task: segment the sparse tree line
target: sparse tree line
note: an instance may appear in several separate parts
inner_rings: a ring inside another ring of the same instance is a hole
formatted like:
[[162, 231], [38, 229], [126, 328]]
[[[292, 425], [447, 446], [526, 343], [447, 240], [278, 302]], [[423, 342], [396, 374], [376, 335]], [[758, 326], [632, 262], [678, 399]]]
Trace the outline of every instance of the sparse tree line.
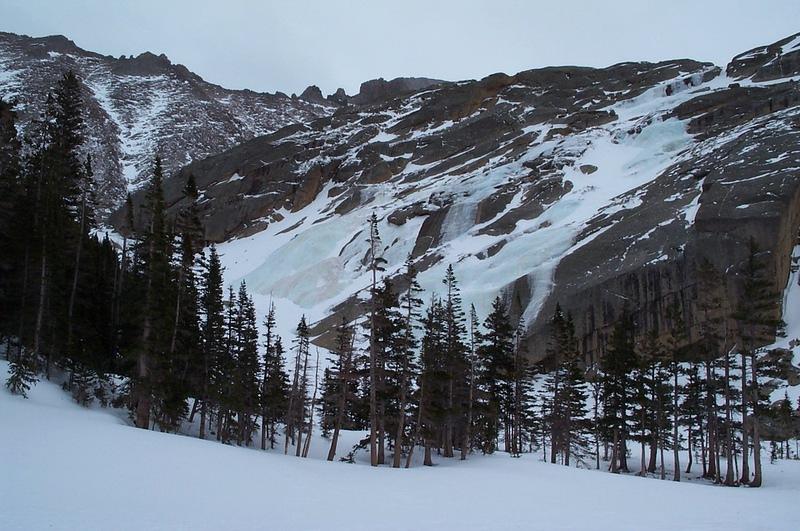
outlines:
[[[700, 317], [699, 337], [688, 338], [687, 309], [676, 301], [669, 310], [666, 331], [643, 331], [628, 307], [617, 317], [601, 360], [592, 364], [580, 353], [572, 317], [557, 306], [551, 320], [546, 360], [532, 365], [526, 352], [525, 323], [513, 321], [503, 300], [497, 297], [483, 321], [473, 307], [464, 308], [454, 268], [448, 267], [439, 292], [424, 300], [411, 259], [394, 278], [385, 274], [377, 216], [373, 214], [365, 228], [369, 250], [363, 265], [371, 279], [362, 317], [341, 320], [324, 370], [303, 316], [289, 345], [277, 334], [275, 306], [260, 317], [245, 284], [225, 289], [221, 261], [214, 246], [206, 247], [198, 211], [198, 190], [191, 176], [185, 185], [185, 204], [176, 217], [166, 215], [162, 166], [156, 157], [141, 208], [126, 200], [126, 238], [116, 245], [97, 235], [91, 158], [82, 154], [81, 84], [71, 72], [58, 81], [43, 115], [19, 138], [12, 105], [0, 99], [0, 333], [11, 370], [6, 387], [23, 396], [40, 377], [50, 378], [56, 368], [64, 375], [64, 387], [81, 405], [95, 401], [129, 409], [136, 427], [166, 431], [197, 430], [197, 436], [240, 445], [260, 445], [307, 457], [316, 425], [329, 441], [327, 459], [353, 460], [357, 451], [367, 452], [372, 466], [410, 467], [417, 451], [427, 466], [437, 457], [466, 459], [471, 453], [506, 452], [513, 456], [539, 450], [549, 462], [666, 476], [665, 453], [672, 453], [672, 479], [679, 480], [684, 466], [720, 484], [762, 484], [762, 425], [771, 425], [771, 458], [791, 457], [799, 410], [787, 400], [771, 405], [759, 382], [777, 376], [776, 368], [759, 348], [782, 327], [774, 317], [777, 298], [766, 275], [761, 254], [753, 244], [742, 272], [743, 292], [736, 307], [730, 307], [726, 278], [707, 261], [699, 265], [693, 315]], [[344, 429], [369, 432], [355, 448], [343, 448], [339, 440]]]

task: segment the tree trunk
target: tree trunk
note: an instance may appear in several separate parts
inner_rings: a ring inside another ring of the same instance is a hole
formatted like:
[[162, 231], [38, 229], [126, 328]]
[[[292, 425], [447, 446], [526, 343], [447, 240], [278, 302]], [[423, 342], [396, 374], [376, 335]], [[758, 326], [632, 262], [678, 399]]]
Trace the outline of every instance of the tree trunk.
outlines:
[[85, 211], [86, 201], [85, 196], [82, 198], [80, 220], [80, 231], [78, 237], [78, 241], [75, 260], [73, 276], [68, 306], [67, 323], [67, 340], [66, 351], [69, 356], [73, 355], [71, 350], [74, 325], [73, 320], [74, 308], [78, 285], [83, 238], [85, 227]]
[[613, 435], [611, 455], [610, 471], [613, 473], [619, 473], [618, 461], [619, 445], [619, 429], [615, 426], [613, 430]]
[[762, 483], [762, 474], [761, 453], [759, 417], [758, 409], [759, 387], [758, 388], [756, 354], [753, 350], [753, 357], [751, 361], [752, 381], [752, 387], [753, 395], [752, 399], [753, 409], [753, 413], [751, 417], [751, 421], [753, 433], [754, 467], [754, 476], [750, 483], [751, 488], [761, 487]]
[[627, 463], [627, 437], [623, 431], [620, 435], [620, 448], [618, 453], [619, 455], [619, 462], [620, 460], [619, 469], [622, 471], [627, 472], [629, 471]]
[[[404, 361], [402, 370], [402, 374], [400, 386], [400, 396], [397, 427], [393, 459], [393, 468], [400, 468], [402, 453], [403, 434], [405, 426], [406, 388], [407, 383], [406, 379], [407, 363], [406, 356], [404, 356]], [[465, 458], [462, 448], [462, 459]]]
[[302, 453], [302, 457], [307, 458], [310, 446], [311, 437], [313, 432], [314, 416], [318, 386], [319, 360], [319, 350], [317, 349], [315, 372], [315, 377], [314, 390], [312, 394], [312, 398], [309, 417], [308, 430], [306, 437], [305, 445]]
[[705, 399], [706, 405], [706, 416], [707, 420], [706, 427], [708, 435], [706, 439], [708, 454], [708, 463], [705, 476], [707, 478], [716, 478], [717, 472], [717, 464], [715, 455], [716, 435], [715, 437], [716, 421], [716, 413], [712, 399], [715, 400], [715, 397], [712, 397], [712, 373], [711, 362], [705, 362], [706, 382], [706, 395]]
[[405, 464], [405, 468], [409, 468], [411, 463], [414, 449], [418, 442], [421, 429], [423, 415], [424, 393], [424, 379], [420, 379], [420, 388], [419, 405], [416, 425], [414, 428], [414, 434], [412, 438]]
[[[47, 267], [46, 254], [45, 235], [42, 238], [42, 250], [38, 306], [34, 332], [34, 345], [33, 347], [34, 355], [38, 357], [41, 356], [42, 341], [41, 339], [45, 306], [47, 287]], [[50, 357], [48, 353], [46, 368], [46, 376], [49, 380]]]
[[385, 464], [385, 436], [386, 432], [385, 427], [385, 404], [383, 399], [379, 400], [378, 415], [378, 464], [381, 465]]
[[464, 442], [462, 443], [461, 460], [465, 460], [467, 455], [471, 451], [472, 439], [473, 410], [474, 394], [475, 366], [474, 325], [474, 319], [470, 318], [470, 377], [468, 393], [468, 403], [467, 420], [464, 437]]
[[680, 446], [678, 425], [679, 421], [678, 400], [679, 393], [678, 374], [678, 366], [677, 361], [673, 359], [673, 448], [674, 466], [673, 481], [680, 481], [681, 477], [679, 453]]
[[727, 487], [735, 485], [735, 480], [733, 470], [733, 459], [734, 461], [733, 449], [732, 416], [730, 394], [730, 352], [725, 352], [724, 377], [724, 393], [726, 421], [726, 475], [724, 483]]
[[375, 319], [376, 303], [375, 299], [376, 281], [376, 272], [373, 266], [372, 277], [372, 287], [370, 317], [370, 336], [369, 340], [370, 350], [369, 358], [370, 362], [369, 379], [370, 377], [370, 409], [369, 413], [370, 423], [370, 435], [369, 439], [370, 451], [370, 462], [371, 466], [378, 466], [377, 439], [377, 380], [376, 376], [377, 348], [375, 337], [375, 327], [376, 323]]
[[205, 436], [206, 421], [207, 411], [206, 402], [205, 400], [200, 403], [200, 427], [199, 438], [204, 440]]
[[194, 418], [198, 409], [199, 403], [198, 398], [194, 398], [193, 405], [191, 409], [188, 419], [189, 424], [193, 423]]
[[443, 456], [448, 458], [453, 456], [453, 420], [454, 392], [454, 376], [451, 369], [449, 376], [447, 410], [448, 409], [447, 419], [445, 423], [444, 438], [444, 449]]
[[740, 483], [745, 484], [749, 484], [750, 480], [749, 459], [749, 433], [748, 406], [747, 375], [747, 358], [746, 349], [742, 347], [741, 356], [741, 383], [742, 405], [742, 463]]
[[22, 356], [25, 317], [26, 313], [29, 271], [30, 245], [29, 240], [26, 240], [23, 267], [23, 277], [21, 297], [19, 308], [19, 325], [17, 337], [17, 351], [16, 360], [21, 362]]
[[[646, 451], [646, 444], [644, 434], [643, 435], [640, 442], [641, 446], [641, 466], [639, 474], [641, 476], [646, 476], [647, 472], [646, 457], [645, 459]], [[641, 410], [641, 416], [640, 420], [643, 427], [645, 426], [646, 412], [644, 406]]]
[[593, 417], [595, 445], [596, 465], [596, 469], [600, 470], [600, 440], [598, 424], [599, 414], [598, 407], [600, 391], [600, 385], [593, 383], [594, 396], [593, 413]]

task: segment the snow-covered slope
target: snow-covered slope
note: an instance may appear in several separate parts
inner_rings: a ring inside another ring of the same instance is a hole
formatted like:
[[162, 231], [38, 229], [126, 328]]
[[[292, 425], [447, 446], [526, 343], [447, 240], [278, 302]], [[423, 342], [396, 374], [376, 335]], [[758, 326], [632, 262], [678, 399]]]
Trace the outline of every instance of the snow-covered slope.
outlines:
[[[800, 86], [800, 64], [792, 66], [792, 38], [774, 52], [743, 69], [730, 65], [726, 72], [710, 64], [686, 60], [657, 63], [624, 63], [603, 69], [556, 67], [436, 86], [370, 105], [341, 108], [334, 115], [258, 138], [218, 155], [189, 165], [165, 185], [173, 212], [182, 206], [181, 191], [189, 173], [198, 179], [207, 238], [219, 243], [231, 283], [244, 278], [263, 301], [271, 297], [278, 302], [279, 315], [294, 319], [304, 312], [317, 323], [318, 343], [325, 345], [325, 334], [343, 313], [352, 318], [360, 314], [359, 298], [368, 284], [366, 221], [373, 211], [378, 215], [389, 277], [395, 275], [411, 255], [429, 294], [438, 290], [446, 267], [453, 264], [467, 304], [474, 303], [482, 316], [495, 295], [505, 296], [514, 317], [522, 317], [529, 326], [529, 350], [538, 357], [544, 354], [546, 322], [557, 302], [574, 316], [583, 351], [588, 358], [601, 356], [608, 327], [626, 302], [644, 329], [663, 329], [668, 305], [682, 299], [686, 322], [693, 324], [694, 264], [706, 257], [733, 279], [751, 236], [769, 253], [777, 290], [784, 285], [800, 217]], [[761, 75], [777, 61], [784, 65], [779, 77]]]
[[[381, 531], [386, 530], [567, 530], [584, 529], [626, 531], [651, 530], [793, 530], [796, 520], [794, 501], [800, 488], [800, 462], [781, 461], [767, 466], [767, 482], [762, 489], [729, 489], [701, 483], [658, 481], [544, 464], [532, 453], [516, 460], [500, 454], [489, 457], [475, 456], [466, 461], [444, 460], [440, 466], [405, 469], [372, 468], [367, 465], [298, 458], [133, 428], [114, 410], [88, 410], [75, 405], [56, 384], [41, 381], [26, 399], [10, 395], [4, 387], [8, 362], [0, 361], [0, 523], [6, 531], [73, 530], [235, 530], [268, 529]], [[322, 439], [313, 443], [311, 452], [321, 456]]]
[[154, 155], [158, 152], [169, 171], [257, 136], [269, 133], [289, 124], [306, 121], [332, 112], [335, 105], [324, 100], [314, 103], [280, 94], [269, 94], [225, 89], [207, 82], [181, 65], [173, 64], [165, 56], [146, 53], [137, 56], [114, 58], [83, 50], [63, 36], [35, 38], [0, 32], [0, 97], [18, 99], [17, 109], [23, 127], [43, 110], [47, 94], [61, 75], [71, 68], [85, 84], [86, 149], [95, 159], [95, 174], [100, 184], [100, 199], [104, 207], [118, 206], [128, 187], [134, 189], [149, 175]]

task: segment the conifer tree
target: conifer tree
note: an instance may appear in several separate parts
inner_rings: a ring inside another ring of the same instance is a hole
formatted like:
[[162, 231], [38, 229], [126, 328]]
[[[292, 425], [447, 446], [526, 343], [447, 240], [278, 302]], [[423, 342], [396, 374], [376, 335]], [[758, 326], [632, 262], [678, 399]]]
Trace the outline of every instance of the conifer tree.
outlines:
[[[444, 327], [444, 309], [441, 301], [434, 296], [422, 321], [423, 333], [421, 344], [421, 369], [418, 416], [414, 440], [421, 438], [424, 446], [424, 465], [432, 467], [432, 448], [441, 438], [442, 429], [448, 414], [448, 373], [446, 361], [446, 347]], [[406, 467], [409, 468], [413, 452], [413, 446], [407, 458]]]
[[370, 429], [369, 446], [371, 466], [378, 466], [379, 462], [377, 433], [378, 427], [377, 395], [378, 381], [377, 366], [379, 362], [377, 355], [378, 346], [376, 340], [377, 324], [375, 320], [377, 309], [377, 273], [384, 270], [385, 261], [382, 257], [381, 241], [379, 232], [377, 215], [373, 212], [369, 220], [369, 242], [368, 265], [372, 278], [371, 282], [369, 320], [369, 393]]
[[285, 370], [284, 349], [280, 335], [276, 336], [270, 357], [265, 360], [265, 369], [266, 375], [265, 386], [262, 396], [262, 404], [264, 415], [261, 422], [267, 422], [269, 427], [269, 434], [270, 448], [274, 448], [276, 441], [276, 430], [275, 425], [280, 422], [286, 422], [286, 412], [288, 404], [288, 377]]
[[151, 178], [146, 190], [145, 207], [144, 230], [139, 244], [142, 249], [138, 253], [144, 286], [141, 341], [137, 357], [137, 368], [134, 380], [135, 422], [138, 427], [147, 429], [149, 425], [154, 391], [163, 391], [169, 378], [168, 369], [168, 340], [172, 322], [168, 310], [170, 306], [169, 301], [171, 273], [170, 263], [171, 247], [167, 231], [163, 193], [163, 172], [160, 158], [156, 156]]
[[673, 481], [680, 481], [681, 468], [680, 461], [679, 414], [680, 416], [679, 399], [681, 388], [679, 381], [680, 367], [678, 360], [682, 346], [686, 339], [686, 328], [681, 309], [676, 300], [668, 309], [668, 318], [670, 322], [669, 337], [667, 346], [669, 354], [668, 361], [672, 378], [672, 402], [671, 406], [672, 418], [673, 475]]
[[514, 328], [509, 319], [505, 305], [500, 298], [496, 297], [493, 302], [491, 311], [484, 322], [484, 332], [479, 335], [480, 345], [477, 350], [477, 356], [479, 360], [479, 386], [482, 397], [481, 406], [481, 430], [482, 449], [484, 453], [491, 453], [496, 450], [501, 426], [507, 424], [513, 405], [514, 337]]
[[[393, 468], [399, 468], [401, 463], [402, 451], [407, 424], [406, 419], [408, 414], [407, 409], [412, 384], [417, 372], [417, 366], [415, 362], [415, 353], [418, 342], [414, 334], [418, 328], [419, 312], [422, 301], [418, 295], [422, 290], [417, 281], [417, 272], [410, 258], [408, 258], [405, 265], [403, 280], [408, 287], [400, 301], [401, 313], [398, 317], [398, 336], [393, 354], [389, 361], [393, 366], [392, 370], [395, 375], [398, 392], [397, 418], [394, 445]], [[468, 443], [468, 434], [462, 447], [462, 459], [465, 455], [465, 447]]]
[[687, 380], [684, 389], [684, 399], [681, 410], [683, 422], [687, 429], [687, 438], [688, 460], [686, 470], [687, 474], [692, 472], [693, 460], [695, 453], [699, 448], [700, 452], [702, 471], [702, 477], [706, 477], [707, 471], [705, 429], [705, 409], [703, 403], [703, 391], [705, 384], [700, 372], [700, 364], [696, 362], [690, 362], [686, 374]]
[[404, 355], [402, 347], [401, 318], [398, 297], [394, 289], [394, 283], [385, 277], [376, 291], [376, 308], [372, 321], [376, 328], [374, 332], [370, 330], [376, 363], [375, 367], [377, 440], [378, 464], [385, 464], [385, 452], [387, 436], [393, 437], [396, 415], [390, 414], [389, 410], [397, 410], [400, 391], [401, 371]]
[[19, 355], [11, 360], [9, 366], [9, 376], [6, 382], [6, 386], [12, 394], [20, 395], [26, 398], [31, 386], [36, 384], [38, 380], [32, 360], [29, 356]]
[[201, 328], [202, 342], [202, 362], [196, 373], [196, 392], [200, 402], [200, 420], [199, 435], [201, 439], [205, 438], [206, 429], [210, 422], [209, 416], [213, 409], [215, 396], [214, 389], [217, 380], [216, 371], [219, 359], [224, 355], [225, 343], [223, 288], [223, 270], [216, 248], [212, 245], [210, 249], [210, 255], [205, 265], [200, 303], [202, 318]]
[[246, 283], [242, 280], [237, 297], [237, 308], [235, 368], [232, 390], [238, 422], [237, 443], [249, 445], [256, 427], [253, 421], [253, 417], [259, 414], [259, 407], [260, 399], [259, 386], [260, 366], [258, 352], [258, 334], [254, 304], [247, 291]]
[[[446, 396], [447, 410], [442, 441], [444, 457], [454, 457], [454, 444], [464, 439], [459, 435], [465, 431], [465, 422], [467, 387], [466, 383], [467, 377], [466, 347], [464, 337], [466, 333], [465, 320], [460, 293], [452, 265], [448, 265], [443, 282], [445, 289], [445, 295], [443, 302], [445, 360], [447, 375], [447, 385]], [[506, 431], [510, 439], [510, 425]], [[511, 444], [508, 439], [506, 445]]]
[[633, 339], [634, 335], [633, 321], [626, 308], [614, 325], [606, 354], [603, 359], [603, 386], [604, 404], [601, 424], [611, 440], [612, 455], [610, 468], [613, 473], [628, 472], [627, 459], [627, 441], [629, 430], [628, 410], [632, 386], [631, 373], [636, 364]]
[[471, 452], [475, 445], [475, 418], [476, 402], [478, 393], [477, 380], [479, 372], [479, 367], [477, 353], [479, 338], [479, 322], [477, 313], [473, 303], [471, 304], [468, 319], [468, 368], [469, 366], [468, 383], [469, 386], [467, 404], [468, 408], [467, 412], [466, 431], [463, 446], [466, 450], [462, 450], [462, 456], [464, 451]]
[[10, 331], [16, 327], [13, 308], [19, 305], [21, 264], [24, 245], [22, 234], [19, 230], [19, 221], [15, 215], [18, 205], [25, 198], [21, 170], [20, 143], [16, 125], [17, 118], [13, 102], [8, 102], [0, 97], [0, 306], [7, 309], [0, 314], [0, 339], [8, 338], [6, 356], [10, 356], [10, 351], [12, 335]]
[[263, 376], [261, 386], [261, 414], [262, 418], [261, 435], [261, 448], [266, 450], [266, 443], [268, 438], [271, 450], [276, 443], [275, 430], [275, 424], [283, 420], [286, 411], [288, 387], [288, 378], [284, 368], [285, 362], [283, 357], [284, 353], [281, 341], [275, 330], [276, 325], [275, 308], [274, 303], [271, 302], [265, 322], [266, 337], [263, 367]]
[[290, 438], [296, 445], [296, 456], [300, 457], [302, 450], [303, 434], [308, 398], [308, 370], [309, 348], [308, 328], [304, 314], [296, 327], [296, 336], [294, 342], [295, 359], [294, 363], [293, 380], [289, 395], [286, 419], [284, 453], [288, 453], [288, 449]]
[[559, 401], [564, 412], [565, 423], [563, 451], [564, 455], [564, 464], [569, 467], [571, 455], [575, 457], [576, 461], [580, 461], [585, 454], [587, 445], [586, 432], [590, 426], [587, 417], [586, 404], [587, 396], [584, 372], [578, 351], [574, 325], [572, 317], [568, 312], [565, 319], [566, 337], [567, 341], [563, 359], [564, 372], [563, 385], [563, 395]]
[[585, 434], [588, 424], [585, 407], [586, 395], [583, 371], [579, 357], [573, 322], [570, 315], [565, 315], [558, 304], [550, 323], [551, 331], [548, 346], [548, 354], [554, 367], [545, 379], [543, 403], [548, 412], [544, 421], [550, 432], [550, 463], [556, 463], [559, 453], [565, 465], [569, 466], [571, 454], [581, 460], [585, 452], [586, 441]]
[[[700, 339], [699, 345], [704, 359], [706, 388], [705, 399], [708, 429], [708, 476], [721, 483], [720, 452], [724, 442], [729, 473], [726, 473], [726, 484], [733, 484], [732, 467], [732, 440], [727, 436], [723, 442], [723, 435], [731, 431], [721, 429], [730, 423], [721, 423], [718, 411], [717, 398], [721, 391], [726, 398], [725, 409], [727, 419], [730, 408], [729, 394], [730, 390], [729, 381], [730, 372], [727, 333], [727, 322], [726, 287], [722, 275], [708, 260], [704, 260], [697, 266], [698, 286], [698, 311], [701, 316]], [[727, 376], [720, 382], [716, 373], [719, 359], [724, 360], [723, 366]]]
[[[746, 474], [750, 471], [744, 465], [747, 461], [747, 447], [743, 452], [744, 460], [742, 481], [753, 487], [760, 487], [762, 483], [761, 447], [760, 438], [760, 416], [759, 369], [761, 364], [758, 357], [760, 345], [767, 344], [777, 335], [782, 333], [783, 324], [779, 317], [779, 295], [775, 292], [774, 283], [767, 272], [764, 257], [752, 237], [749, 242], [749, 251], [743, 272], [743, 285], [739, 304], [732, 316], [736, 323], [736, 334], [742, 354], [742, 399], [744, 422], [743, 437], [745, 441], [748, 430], [752, 431], [753, 447], [754, 474], [752, 480]], [[750, 362], [750, 386], [746, 386], [747, 377], [745, 364], [748, 358]], [[753, 412], [748, 416], [747, 411], [748, 403]]]

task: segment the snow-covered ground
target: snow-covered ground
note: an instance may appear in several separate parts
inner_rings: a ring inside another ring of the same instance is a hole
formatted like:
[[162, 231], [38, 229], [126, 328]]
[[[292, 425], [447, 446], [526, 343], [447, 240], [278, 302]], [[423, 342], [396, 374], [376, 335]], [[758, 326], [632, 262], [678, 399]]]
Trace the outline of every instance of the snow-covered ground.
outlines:
[[[335, 530], [577, 530], [788, 530], [796, 528], [796, 501], [800, 486], [800, 462], [786, 461], [765, 465], [766, 485], [760, 489], [715, 487], [696, 481], [677, 483], [544, 464], [535, 454], [513, 459], [503, 454], [470, 457], [466, 462], [439, 459], [440, 466], [397, 469], [323, 461], [324, 440], [315, 439], [309, 459], [229, 446], [187, 437], [130, 428], [124, 414], [114, 410], [87, 409], [76, 405], [56, 384], [44, 381], [32, 389], [27, 400], [0, 389], [0, 525], [3, 530], [248, 530], [252, 529]], [[0, 386], [6, 379], [7, 361], [0, 362]], [[359, 434], [348, 434], [345, 449]]]

